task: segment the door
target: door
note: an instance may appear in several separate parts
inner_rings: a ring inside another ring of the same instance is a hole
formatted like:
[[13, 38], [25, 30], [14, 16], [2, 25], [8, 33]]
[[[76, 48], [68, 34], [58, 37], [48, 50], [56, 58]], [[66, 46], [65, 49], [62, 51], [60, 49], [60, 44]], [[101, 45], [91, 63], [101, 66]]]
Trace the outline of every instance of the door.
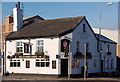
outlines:
[[61, 59], [61, 77], [67, 77], [68, 75], [68, 59]]
[[101, 60], [101, 72], [103, 72], [103, 60]]
[[28, 60], [26, 60], [26, 68], [30, 68], [30, 61]]

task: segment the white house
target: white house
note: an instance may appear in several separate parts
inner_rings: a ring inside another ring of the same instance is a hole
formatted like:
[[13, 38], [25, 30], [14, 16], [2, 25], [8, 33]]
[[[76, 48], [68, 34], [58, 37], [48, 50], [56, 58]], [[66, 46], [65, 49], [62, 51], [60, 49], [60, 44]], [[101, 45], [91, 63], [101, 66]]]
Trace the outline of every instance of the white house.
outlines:
[[[67, 76], [69, 71], [71, 75], [71, 76], [80, 74], [83, 75], [84, 68], [84, 64], [85, 50], [86, 52], [87, 58], [87, 73], [90, 74], [100, 73], [101, 71], [101, 63], [98, 45], [99, 41], [97, 36], [96, 35], [93, 31], [85, 16], [82, 16], [78, 17], [74, 17], [57, 19], [47, 20], [43, 20], [34, 22], [19, 29], [18, 28], [17, 26], [12, 29], [18, 29], [13, 32], [6, 37], [6, 54], [5, 58], [6, 62], [5, 61], [6, 70], [10, 73], [18, 73], [37, 74], [46, 74], [62, 76]], [[113, 58], [115, 58], [116, 52], [112, 52], [113, 56]], [[70, 67], [68, 64], [69, 60], [69, 56], [67, 55], [70, 55]], [[106, 53], [102, 53], [106, 56]], [[117, 59], [113, 59], [114, 62]], [[86, 50], [85, 49], [85, 44], [86, 46]], [[17, 11], [20, 9], [16, 9]], [[117, 48], [113, 48], [114, 50]], [[105, 69], [105, 71], [109, 71], [107, 70]], [[18, 20], [17, 17], [16, 20]]]

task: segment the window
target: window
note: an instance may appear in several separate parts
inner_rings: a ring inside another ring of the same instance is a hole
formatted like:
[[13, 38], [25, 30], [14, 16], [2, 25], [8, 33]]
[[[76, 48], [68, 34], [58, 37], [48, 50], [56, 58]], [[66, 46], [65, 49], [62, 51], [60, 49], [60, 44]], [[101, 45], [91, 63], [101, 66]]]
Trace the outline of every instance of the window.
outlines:
[[72, 68], [77, 67], [79, 67], [79, 60], [73, 60], [73, 63]]
[[113, 68], [113, 59], [111, 59], [111, 68]]
[[110, 45], [108, 43], [107, 48], [108, 53], [110, 50]]
[[77, 47], [76, 51], [79, 52], [79, 41], [77, 41]]
[[36, 67], [50, 67], [50, 61], [49, 60], [43, 61], [42, 59], [40, 60], [36, 60]]
[[38, 40], [37, 43], [37, 51], [43, 51], [44, 49], [44, 45], [43, 40]]
[[96, 60], [94, 60], [94, 67], [96, 67]]
[[16, 52], [18, 52], [22, 53], [23, 51], [23, 43], [21, 42], [17, 42]]
[[20, 60], [11, 60], [10, 63], [10, 67], [20, 67]]
[[83, 32], [86, 32], [85, 24], [83, 24]]
[[102, 50], [102, 42], [100, 42], [100, 50]]
[[30, 61], [28, 59], [26, 62], [26, 68], [30, 68]]
[[24, 44], [24, 53], [29, 53], [29, 44], [25, 43]]
[[109, 68], [109, 59], [107, 59], [107, 65], [106, 63], [107, 66], [105, 67]]
[[52, 62], [52, 69], [56, 69], [56, 61], [54, 59]]
[[86, 46], [86, 52], [89, 52], [89, 43], [87, 43]]

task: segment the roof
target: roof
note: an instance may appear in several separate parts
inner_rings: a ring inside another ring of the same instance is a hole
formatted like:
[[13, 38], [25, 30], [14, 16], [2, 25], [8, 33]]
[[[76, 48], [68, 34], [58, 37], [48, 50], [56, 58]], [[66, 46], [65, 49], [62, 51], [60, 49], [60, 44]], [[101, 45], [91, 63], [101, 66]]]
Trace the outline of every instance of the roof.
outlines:
[[49, 37], [59, 37], [68, 33], [72, 32], [78, 24], [82, 23], [81, 22], [85, 17], [86, 16], [82, 16], [78, 17], [74, 17], [66, 18], [55, 19], [49, 20], [45, 20], [37, 21], [25, 26], [21, 29], [15, 32], [13, 32], [6, 37], [7, 40], [21, 39], [34, 38]]
[[96, 34], [97, 38], [100, 38], [101, 41], [110, 43], [117, 44], [117, 43], [106, 37], [102, 35], [98, 34]]

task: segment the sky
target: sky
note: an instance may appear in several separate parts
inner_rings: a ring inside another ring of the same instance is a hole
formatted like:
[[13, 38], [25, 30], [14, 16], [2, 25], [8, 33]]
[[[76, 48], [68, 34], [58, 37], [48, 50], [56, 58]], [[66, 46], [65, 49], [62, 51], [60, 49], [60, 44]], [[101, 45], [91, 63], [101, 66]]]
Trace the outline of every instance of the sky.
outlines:
[[1, 1], [8, 2], [20, 1], [25, 2], [116, 2], [120, 1], [120, 0], [3, 0]]
[[[23, 2], [24, 6], [24, 12], [23, 14], [24, 18], [36, 15], [37, 14], [41, 16], [42, 17], [47, 20], [50, 19], [55, 19], [60, 18], [71, 17], [86, 16], [87, 19], [91, 26], [94, 27], [99, 28], [100, 20], [100, 9], [101, 5], [107, 4], [109, 2]], [[113, 5], [106, 5], [103, 7], [102, 7], [101, 26], [102, 24], [101, 28], [108, 29], [118, 29], [118, 2], [114, 2]], [[4, 18], [9, 15], [13, 13], [13, 8], [15, 7], [15, 3], [17, 2], [3, 2], [3, 20], [4, 22]], [[7, 0], [9, 1], [11, 0]]]

